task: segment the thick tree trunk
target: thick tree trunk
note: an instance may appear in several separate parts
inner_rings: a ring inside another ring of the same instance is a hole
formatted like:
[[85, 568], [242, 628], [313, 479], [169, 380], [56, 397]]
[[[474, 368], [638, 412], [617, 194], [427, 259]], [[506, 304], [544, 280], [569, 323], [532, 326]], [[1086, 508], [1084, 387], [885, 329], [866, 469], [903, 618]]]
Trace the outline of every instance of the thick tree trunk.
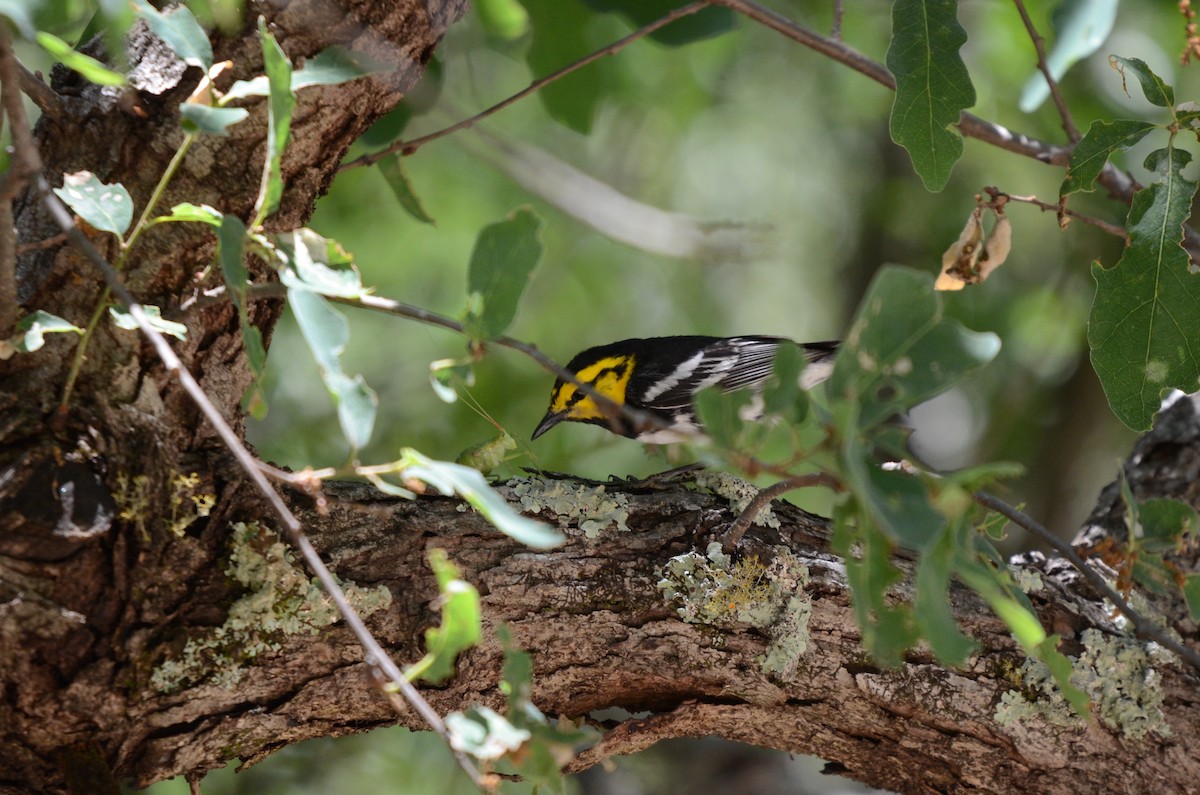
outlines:
[[[539, 479], [506, 486], [509, 499], [563, 526], [570, 538], [565, 548], [542, 554], [517, 546], [451, 498], [398, 501], [355, 485], [332, 487], [328, 513], [298, 503], [312, 540], [346, 583], [372, 629], [401, 661], [419, 657], [423, 630], [436, 620], [427, 551], [442, 547], [483, 594], [486, 641], [462, 657], [455, 680], [424, 694], [442, 713], [477, 702], [500, 708], [500, 651], [493, 628], [503, 621], [535, 659], [535, 701], [547, 714], [577, 716], [614, 706], [651, 715], [619, 724], [572, 765], [577, 769], [668, 737], [714, 735], [824, 757], [846, 776], [905, 792], [1195, 792], [1200, 764], [1191, 744], [1200, 733], [1200, 692], [1195, 671], [1156, 657], [1141, 683], [1162, 681], [1083, 726], [1048, 708], [1020, 721], [997, 720], [1000, 706], [1036, 696], [1022, 656], [1002, 624], [969, 591], [953, 590], [956, 615], [981, 648], [962, 670], [948, 671], [923, 653], [912, 653], [900, 670], [877, 670], [862, 651], [840, 561], [826, 551], [826, 521], [778, 504], [779, 528], [753, 530], [737, 560], [760, 560], [766, 572], [707, 553], [709, 542], [737, 516], [725, 497], [680, 485], [565, 484]], [[55, 334], [41, 351], [2, 362], [0, 452], [0, 790], [110, 792], [117, 778], [143, 785], [179, 773], [201, 773], [237, 757], [251, 764], [292, 741], [395, 723], [395, 715], [366, 679], [361, 650], [268, 528], [273, 522], [181, 392], [135, 335], [99, 326], [66, 413], [57, 410], [77, 339]], [[251, 4], [249, 17], [262, 13], [294, 61], [337, 42], [397, 63], [397, 74], [303, 92], [285, 168], [288, 189], [274, 226], [301, 225], [350, 143], [410, 87], [444, 30], [463, 10], [461, 2], [294, 2]], [[180, 140], [175, 110], [199, 76], [173, 67], [149, 36], [134, 36], [143, 89], [118, 100], [62, 83], [63, 114], [38, 126], [48, 181], [85, 168], [144, 202]], [[162, 206], [185, 200], [246, 216], [257, 192], [265, 126], [260, 102], [229, 138], [205, 138], [191, 151]], [[1030, 595], [1046, 627], [1064, 637], [1064, 652], [1107, 660], [1098, 645], [1141, 660], [1138, 644], [1121, 639], [1105, 606], [1059, 561], [1042, 561]], [[141, 241], [125, 277], [139, 298], [167, 309], [178, 307], [214, 254], [210, 231], [164, 224]], [[188, 341], [175, 346], [219, 407], [234, 421], [248, 380], [234, 310], [217, 306], [186, 315]], [[1200, 428], [1192, 403], [1182, 400], [1132, 459], [1130, 480], [1139, 496], [1182, 496], [1195, 504]], [[73, 249], [60, 246], [26, 254], [19, 264], [23, 303], [85, 324], [101, 293], [101, 280]], [[260, 69], [257, 39], [250, 30], [215, 45], [241, 78]], [[32, 193], [17, 214], [23, 244], [56, 235]], [[734, 564], [744, 590], [704, 596], [705, 572], [720, 574]], [[1121, 536], [1124, 515], [1107, 496], [1092, 524]], [[1180, 603], [1158, 605], [1189, 643], [1197, 634]], [[259, 301], [254, 319], [269, 334], [279, 308]], [[207, 496], [215, 501], [207, 517], [194, 504]]]

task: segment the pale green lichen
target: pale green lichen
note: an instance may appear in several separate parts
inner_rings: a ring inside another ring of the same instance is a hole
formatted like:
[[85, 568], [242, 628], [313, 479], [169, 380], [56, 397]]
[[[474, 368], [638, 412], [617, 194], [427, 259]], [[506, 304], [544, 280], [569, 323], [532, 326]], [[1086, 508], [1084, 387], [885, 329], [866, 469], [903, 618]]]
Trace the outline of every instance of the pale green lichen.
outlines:
[[[226, 574], [247, 590], [229, 609], [224, 624], [187, 641], [178, 657], [162, 662], [151, 675], [151, 685], [161, 692], [172, 692], [189, 685], [205, 682], [231, 688], [245, 674], [245, 664], [262, 654], [280, 650], [285, 637], [300, 634], [315, 634], [341, 617], [317, 580], [309, 578], [296, 562], [290, 549], [272, 532], [253, 524], [239, 523], [233, 526]], [[393, 597], [385, 586], [364, 588], [338, 580], [352, 606], [364, 617], [389, 606]]]
[[[732, 509], [739, 513], [743, 512], [760, 491], [756, 486], [731, 474], [717, 471], [701, 471], [696, 474], [694, 480], [697, 487], [710, 491], [728, 500]], [[753, 520], [754, 524], [765, 527], [778, 528], [781, 522], [770, 506], [765, 506]]]
[[[1152, 659], [1145, 645], [1127, 637], [1109, 635], [1090, 627], [1080, 635], [1085, 651], [1077, 658], [1071, 658], [1074, 667], [1071, 682], [1087, 694], [1097, 717], [1109, 727], [1121, 731], [1126, 738], [1141, 739], [1151, 732], [1168, 737], [1171, 731], [1162, 712], [1163, 698], [1160, 673], [1151, 666]], [[1054, 681], [1049, 669], [1037, 660], [1028, 659], [1021, 668], [1023, 691], [1011, 690], [1003, 694], [994, 716], [1000, 725], [1009, 725], [1038, 716], [1056, 726], [1079, 727], [1084, 725], [1084, 719], [1073, 712]]]
[[1027, 594], [1039, 591], [1044, 588], [1044, 582], [1040, 572], [1035, 569], [1025, 566], [1013, 565], [1009, 565], [1008, 569], [1015, 583], [1020, 590]]
[[597, 538], [603, 530], [613, 526], [620, 532], [629, 532], [626, 522], [629, 518], [628, 497], [624, 494], [607, 492], [604, 486], [593, 487], [561, 480], [551, 480], [535, 476], [509, 481], [513, 495], [519, 499], [521, 512], [553, 515], [560, 527], [575, 525], [589, 538]]
[[713, 625], [747, 624], [767, 631], [771, 642], [761, 662], [764, 671], [790, 679], [808, 644], [808, 622], [812, 612], [811, 602], [803, 588], [808, 581], [808, 570], [791, 552], [782, 547], [776, 547], [774, 560], [767, 566], [756, 558], [745, 558], [735, 562], [723, 552], [719, 542], [712, 542], [703, 554], [691, 552], [669, 559], [657, 586], [667, 600], [676, 605], [677, 614], [686, 622]]
[[214, 494], [208, 493], [200, 489], [201, 479], [197, 472], [188, 475], [176, 474], [170, 481], [170, 490], [169, 503], [171, 515], [168, 524], [169, 531], [178, 536], [182, 536], [188, 526], [198, 519], [208, 516], [215, 504], [216, 498]]

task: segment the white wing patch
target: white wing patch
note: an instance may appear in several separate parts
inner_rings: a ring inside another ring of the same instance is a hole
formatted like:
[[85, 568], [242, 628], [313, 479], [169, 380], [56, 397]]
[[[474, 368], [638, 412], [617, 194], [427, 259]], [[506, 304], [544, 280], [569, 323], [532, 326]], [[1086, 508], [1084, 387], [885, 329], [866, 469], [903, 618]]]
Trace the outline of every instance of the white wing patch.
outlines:
[[706, 353], [702, 350], [678, 366], [673, 372], [656, 383], [648, 389], [642, 397], [642, 400], [648, 403], [691, 376], [704, 357]]

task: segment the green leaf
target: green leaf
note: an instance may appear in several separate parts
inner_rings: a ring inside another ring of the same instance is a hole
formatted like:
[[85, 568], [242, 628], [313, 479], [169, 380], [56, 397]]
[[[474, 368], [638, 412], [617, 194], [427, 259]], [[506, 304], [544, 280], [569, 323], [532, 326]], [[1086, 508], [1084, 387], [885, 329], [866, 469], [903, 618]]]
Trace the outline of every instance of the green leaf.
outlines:
[[283, 190], [281, 167], [281, 158], [290, 134], [290, 125], [295, 103], [295, 96], [291, 89], [292, 71], [291, 64], [274, 38], [267, 29], [265, 20], [259, 17], [259, 36], [261, 41], [265, 70], [269, 84], [267, 149], [259, 194], [257, 198], [253, 226], [258, 227], [264, 218], [277, 209]]
[[762, 393], [764, 414], [783, 417], [787, 422], [799, 422], [806, 416], [808, 407], [807, 397], [800, 385], [801, 374], [806, 364], [805, 356], [798, 346], [785, 344], [780, 346], [776, 354], [771, 377], [764, 385]]
[[[183, 324], [163, 319], [159, 307], [152, 305], [142, 304], [141, 307], [147, 317], [149, 325], [161, 333], [174, 337], [182, 341], [186, 339], [187, 326]], [[128, 311], [114, 307], [110, 307], [109, 311], [117, 327], [128, 330], [138, 330], [139, 326], [135, 318]]]
[[1190, 619], [1194, 622], [1200, 622], [1200, 574], [1187, 574], [1184, 579], [1183, 592], [1188, 607]]
[[463, 359], [443, 359], [432, 362], [430, 366], [430, 375], [431, 385], [437, 397], [446, 403], [453, 403], [457, 401], [458, 397], [455, 387], [456, 382], [460, 382], [469, 388], [474, 385], [474, 377], [473, 360], [469, 358]]
[[725, 392], [718, 388], [705, 388], [695, 395], [693, 401], [697, 417], [706, 434], [718, 446], [725, 449], [739, 449], [741, 437], [747, 423], [742, 419], [741, 412], [742, 408], [748, 405], [752, 398], [747, 390]]
[[479, 471], [486, 476], [503, 462], [508, 452], [516, 448], [516, 442], [507, 432], [501, 431], [499, 435], [491, 439], [471, 446], [462, 451], [456, 458], [455, 462]]
[[485, 706], [474, 706], [463, 712], [456, 711], [446, 715], [445, 722], [451, 747], [481, 760], [496, 760], [517, 751], [532, 736], [528, 730], [518, 729], [493, 710]]
[[402, 476], [406, 479], [415, 479], [428, 484], [444, 495], [458, 494], [504, 534], [519, 542], [536, 549], [546, 549], [560, 546], [566, 540], [561, 534], [543, 523], [520, 516], [499, 493], [489, 486], [480, 472], [462, 465], [433, 460], [407, 447], [401, 451]]
[[340, 358], [349, 340], [349, 325], [344, 315], [332, 307], [322, 296], [306, 290], [288, 289], [288, 300], [303, 335], [319, 366], [323, 380], [335, 403], [343, 435], [354, 451], [363, 448], [369, 440], [373, 429], [378, 403], [377, 395], [365, 384], [360, 374], [352, 378], [342, 372]]
[[16, 325], [17, 334], [10, 343], [14, 351], [20, 353], [29, 353], [44, 347], [44, 334], [58, 332], [72, 332], [82, 335], [85, 331], [60, 317], [41, 310], [36, 310], [20, 319]]
[[909, 605], [891, 603], [887, 596], [888, 590], [902, 579], [902, 575], [892, 562], [893, 545], [862, 512], [854, 496], [846, 496], [839, 502], [834, 511], [834, 533], [831, 540], [833, 550], [844, 559], [857, 621], [862, 633], [862, 645], [881, 666], [892, 667], [899, 665], [903, 654], [919, 638]]
[[378, 166], [381, 174], [404, 210], [414, 219], [427, 224], [435, 225], [435, 221], [427, 214], [414, 190], [403, 165], [402, 158], [399, 154], [394, 154], [379, 161]]
[[207, 72], [213, 64], [213, 55], [210, 42], [207, 35], [194, 16], [185, 6], [176, 6], [165, 12], [160, 12], [144, 0], [135, 0], [137, 11], [146, 21], [153, 33], [165, 42], [176, 55], [187, 64], [200, 67]]
[[221, 212], [206, 204], [198, 205], [187, 203], [181, 203], [173, 206], [169, 215], [159, 216], [152, 219], [152, 223], [171, 222], [199, 222], [208, 224], [215, 227], [219, 227], [224, 216]]
[[455, 663], [460, 653], [478, 644], [482, 633], [481, 609], [478, 591], [471, 584], [463, 580], [457, 567], [449, 561], [444, 550], [435, 548], [430, 551], [430, 560], [438, 585], [442, 621], [439, 627], [427, 629], [425, 633], [426, 656], [405, 671], [405, 677], [411, 681], [420, 678], [435, 684], [441, 683], [453, 676]]
[[1094, 190], [1096, 180], [1113, 152], [1119, 149], [1123, 151], [1137, 143], [1148, 133], [1159, 126], [1148, 122], [1133, 120], [1118, 120], [1110, 121], [1098, 120], [1093, 122], [1090, 128], [1073, 149], [1066, 177], [1060, 188], [1060, 196], [1065, 196], [1073, 192]]
[[1181, 244], [1196, 185], [1180, 174], [1192, 157], [1185, 151], [1171, 147], [1150, 153], [1144, 165], [1157, 174], [1159, 180], [1135, 194], [1126, 225], [1129, 241], [1120, 261], [1108, 270], [1095, 263], [1091, 271], [1098, 285], [1089, 320], [1088, 334], [1092, 363], [1115, 415], [1133, 430], [1148, 430], [1165, 391], [1175, 387], [1189, 393], [1197, 387], [1200, 369], [1200, 279], [1189, 271], [1189, 259]]
[[513, 41], [526, 34], [529, 29], [529, 15], [518, 0], [477, 0], [471, 4], [479, 18], [481, 26], [490, 39], [502, 41]]
[[896, 78], [897, 88], [890, 121], [891, 139], [908, 150], [914, 167], [928, 190], [936, 192], [943, 188], [963, 150], [963, 140], [955, 128], [963, 111], [975, 103], [975, 92], [965, 65], [958, 52], [968, 37], [956, 18], [957, 0], [894, 0], [892, 10], [893, 33], [886, 60], [887, 67]]
[[101, 183], [92, 172], [81, 171], [64, 175], [62, 188], [55, 188], [54, 193], [61, 199], [81, 218], [97, 230], [110, 232], [118, 236], [123, 235], [132, 222], [133, 204], [127, 191], [121, 183], [111, 184]]
[[858, 500], [862, 513], [891, 540], [910, 550], [923, 550], [944, 532], [946, 525], [945, 517], [935, 509], [921, 480], [905, 473], [881, 468], [871, 450], [859, 436], [847, 435], [843, 442], [840, 459], [847, 483]]
[[1139, 81], [1146, 99], [1153, 104], [1160, 107], [1173, 108], [1175, 104], [1173, 89], [1151, 70], [1145, 62], [1135, 58], [1123, 58], [1115, 55], [1110, 57], [1110, 61], [1121, 74], [1124, 83], [1126, 70], [1132, 71]]
[[247, 230], [243, 222], [234, 215], [222, 216], [218, 234], [218, 256], [227, 290], [237, 309], [244, 347], [254, 379], [243, 399], [243, 404], [248, 407], [257, 418], [264, 416], [267, 408], [262, 382], [266, 361], [266, 353], [260, 330], [251, 323], [245, 298], [246, 285], [249, 277], [244, 261], [244, 249]]
[[[535, 79], [546, 76], [594, 51], [595, 47], [586, 34], [596, 16], [576, 0], [522, 0], [531, 20], [532, 38], [525, 58]], [[552, 118], [579, 133], [586, 134], [590, 131], [601, 96], [611, 89], [617, 80], [614, 67], [604, 59], [572, 74], [543, 86], [536, 94]]]
[[231, 108], [215, 107], [203, 104], [188, 102], [180, 103], [181, 126], [185, 132], [215, 135], [224, 137], [229, 135], [228, 128], [233, 125], [239, 123], [248, 117], [249, 111], [243, 108]]
[[520, 208], [506, 220], [485, 227], [478, 236], [470, 261], [468, 276], [468, 293], [472, 303], [482, 300], [481, 308], [469, 311], [464, 324], [472, 339], [491, 339], [502, 335], [513, 321], [520, 298], [542, 253], [539, 235], [541, 220], [530, 208]]
[[933, 288], [932, 275], [896, 266], [886, 266], [877, 273], [861, 302], [858, 313], [837, 356], [827, 390], [831, 394], [859, 407], [855, 420], [862, 430], [878, 425], [941, 392], [991, 360], [999, 350], [999, 338], [994, 334], [969, 331], [953, 320], [942, 319], [942, 298]]
[[[738, 21], [737, 15], [729, 8], [711, 7], [701, 11], [685, 16], [650, 34], [649, 38], [669, 46], [680, 46], [721, 35], [735, 29]], [[628, 20], [633, 26], [640, 28], [666, 16], [670, 12], [685, 4], [682, 0], [583, 0], [588, 6], [599, 12], [616, 13]]]
[[94, 58], [78, 51], [58, 37], [46, 32], [37, 32], [37, 43], [56, 60], [79, 74], [89, 81], [98, 85], [123, 86], [127, 83], [125, 76], [110, 69]]
[[[290, 87], [293, 92], [312, 86], [340, 84], [370, 74], [391, 71], [394, 66], [374, 61], [365, 55], [335, 46], [323, 50], [315, 56], [308, 59], [302, 68], [291, 73]], [[236, 81], [222, 97], [222, 104], [245, 97], [270, 95], [270, 79], [265, 75], [246, 80]]]
[[1141, 501], [1138, 512], [1139, 526], [1134, 531], [1135, 535], [1140, 537], [1141, 547], [1153, 551], [1162, 552], [1181, 548], [1186, 542], [1196, 538], [1200, 523], [1200, 519], [1195, 508], [1180, 500], [1160, 498]]
[[[918, 561], [915, 582], [914, 616], [921, 635], [943, 664], [951, 666], [962, 665], [978, 644], [961, 632], [950, 609], [949, 593], [953, 568], [957, 553], [954, 544], [954, 533], [942, 533], [935, 543], [926, 546]], [[967, 518], [963, 515], [957, 522], [966, 522]]]
[[369, 294], [370, 290], [362, 285], [361, 277], [354, 264], [353, 257], [335, 241], [324, 237], [307, 228], [300, 228], [275, 237], [275, 253], [279, 260], [280, 281], [291, 289], [313, 292], [328, 296], [355, 298]]

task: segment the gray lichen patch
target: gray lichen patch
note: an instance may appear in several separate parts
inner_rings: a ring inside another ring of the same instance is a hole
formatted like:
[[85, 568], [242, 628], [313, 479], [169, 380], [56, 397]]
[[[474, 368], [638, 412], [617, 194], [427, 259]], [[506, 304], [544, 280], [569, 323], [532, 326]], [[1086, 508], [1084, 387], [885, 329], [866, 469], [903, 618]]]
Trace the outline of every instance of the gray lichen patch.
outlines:
[[[695, 474], [694, 481], [697, 487], [710, 491], [728, 501], [732, 509], [739, 514], [744, 511], [760, 491], [756, 486], [731, 474], [717, 471], [702, 471]], [[754, 524], [765, 527], [778, 528], [781, 522], [769, 506], [763, 508], [753, 520]]]
[[614, 526], [619, 532], [629, 532], [626, 522], [629, 518], [628, 497], [624, 494], [607, 492], [604, 486], [588, 486], [560, 480], [550, 480], [534, 476], [515, 480], [509, 482], [514, 496], [518, 498], [522, 512], [553, 516], [560, 527], [578, 526], [588, 538], [597, 538], [602, 531]]
[[[230, 606], [224, 623], [201, 636], [190, 638], [176, 658], [163, 661], [151, 674], [151, 685], [161, 692], [173, 692], [183, 687], [206, 681], [230, 688], [242, 678], [246, 665], [261, 654], [278, 651], [287, 637], [300, 634], [316, 634], [324, 627], [336, 622], [341, 617], [330, 599], [315, 579], [311, 579], [296, 562], [291, 551], [276, 534], [255, 524], [238, 523], [232, 527], [227, 575], [247, 590]], [[338, 580], [352, 606], [364, 617], [389, 606], [393, 598], [386, 586], [364, 588]]]
[[[1129, 739], [1142, 739], [1152, 731], [1164, 737], [1172, 734], [1162, 712], [1163, 698], [1160, 673], [1152, 666], [1152, 658], [1145, 645], [1127, 637], [1109, 635], [1091, 627], [1081, 634], [1085, 652], [1072, 660], [1074, 669], [1070, 682], [1088, 694], [1097, 718]], [[994, 715], [996, 721], [1004, 726], [1039, 717], [1054, 725], [1068, 727], [1082, 727], [1086, 721], [1072, 710], [1054, 681], [1049, 669], [1038, 661], [1028, 658], [1021, 668], [1023, 691], [1013, 690], [1004, 693]]]
[[734, 562], [722, 551], [720, 543], [712, 542], [704, 555], [694, 552], [670, 558], [657, 585], [668, 602], [676, 605], [677, 614], [686, 622], [722, 626], [743, 623], [766, 631], [771, 639], [766, 653], [760, 661], [764, 672], [777, 674], [786, 680], [791, 678], [809, 640], [808, 625], [812, 610], [811, 602], [803, 588], [809, 582], [808, 570], [787, 548], [775, 547], [776, 554], [770, 564], [764, 564], [756, 558], [747, 558]]

